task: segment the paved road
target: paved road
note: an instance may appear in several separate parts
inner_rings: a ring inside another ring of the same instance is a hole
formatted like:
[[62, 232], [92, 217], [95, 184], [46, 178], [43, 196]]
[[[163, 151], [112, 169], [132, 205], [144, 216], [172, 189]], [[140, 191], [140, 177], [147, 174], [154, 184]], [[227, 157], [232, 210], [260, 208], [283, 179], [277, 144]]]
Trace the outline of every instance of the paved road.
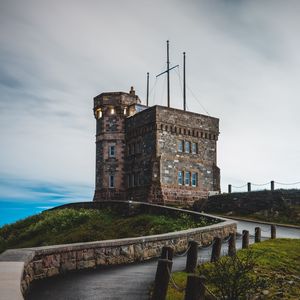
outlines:
[[[28, 300], [80, 300], [84, 299], [115, 300], [119, 299], [126, 300], [139, 300], [148, 299], [148, 287], [154, 279], [157, 264], [157, 260], [156, 259], [143, 263], [128, 265], [107, 267], [94, 270], [83, 271], [59, 277], [52, 278], [37, 282], [28, 296]], [[245, 229], [250, 231], [250, 235], [254, 233], [254, 227], [259, 226], [262, 228], [262, 236], [266, 237], [270, 236], [270, 226], [262, 224], [238, 221], [238, 233]], [[300, 238], [300, 229], [291, 229], [283, 227], [277, 227], [277, 237]], [[173, 264], [173, 271], [185, 269], [186, 257], [183, 257], [175, 257]], [[199, 259], [204, 260], [210, 259], [211, 249], [199, 249]], [[222, 252], [227, 252], [227, 245], [223, 244]], [[241, 248], [241, 241], [237, 240], [237, 248]], [[252, 238], [249, 242], [253, 242]]]

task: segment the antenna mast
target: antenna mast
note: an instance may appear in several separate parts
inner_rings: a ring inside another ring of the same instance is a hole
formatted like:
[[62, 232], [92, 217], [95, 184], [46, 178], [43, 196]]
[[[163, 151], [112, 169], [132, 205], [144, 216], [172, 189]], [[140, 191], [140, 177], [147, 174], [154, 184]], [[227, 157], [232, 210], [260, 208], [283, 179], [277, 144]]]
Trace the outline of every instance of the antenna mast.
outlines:
[[170, 106], [170, 80], [169, 71], [170, 71], [175, 68], [180, 66], [178, 65], [175, 66], [171, 68], [170, 69], [169, 52], [169, 40], [167, 40], [167, 70], [155, 76], [158, 77], [163, 74], [167, 73], [167, 103], [169, 108]]
[[186, 54], [187, 53], [183, 52], [183, 108], [185, 112], [186, 110]]
[[147, 72], [147, 90], [146, 103], [147, 107], [149, 104], [149, 72]]
[[170, 76], [169, 71], [170, 71], [169, 67], [170, 63], [169, 58], [169, 40], [167, 40], [167, 101], [168, 105], [166, 106], [170, 107]]

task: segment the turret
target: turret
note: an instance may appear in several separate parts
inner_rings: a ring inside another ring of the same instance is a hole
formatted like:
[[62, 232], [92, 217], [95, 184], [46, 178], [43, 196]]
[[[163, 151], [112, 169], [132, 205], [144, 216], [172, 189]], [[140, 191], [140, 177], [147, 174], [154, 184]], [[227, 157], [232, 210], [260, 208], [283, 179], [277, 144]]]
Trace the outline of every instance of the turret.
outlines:
[[96, 179], [94, 201], [117, 200], [126, 199], [126, 194], [124, 171], [125, 131], [125, 119], [129, 116], [135, 114], [135, 105], [140, 103], [139, 97], [135, 95], [136, 94], [132, 86], [129, 93], [117, 92], [102, 93], [94, 98], [94, 115], [96, 119]]

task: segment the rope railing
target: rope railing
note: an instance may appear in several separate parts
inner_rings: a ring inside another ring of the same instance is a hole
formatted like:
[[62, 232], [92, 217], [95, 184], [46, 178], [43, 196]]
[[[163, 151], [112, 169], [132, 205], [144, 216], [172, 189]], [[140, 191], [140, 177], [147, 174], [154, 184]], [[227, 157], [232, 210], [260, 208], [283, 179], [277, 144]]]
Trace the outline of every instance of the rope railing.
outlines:
[[240, 186], [234, 186], [232, 185], [233, 188], [239, 188], [237, 189], [242, 188], [243, 188], [247, 186], [247, 184]]
[[276, 184], [289, 186], [290, 185], [295, 185], [300, 184], [300, 181], [292, 183], [282, 183], [275, 181]]
[[181, 292], [185, 291], [186, 288], [184, 287], [180, 287], [175, 281], [172, 275], [172, 273], [171, 273], [169, 268], [167, 268], [168, 273], [170, 278], [170, 281], [172, 285], [177, 291]]
[[231, 236], [228, 236], [228, 238], [223, 239], [222, 242], [224, 244], [229, 242], [231, 238]]
[[186, 255], [188, 252], [191, 246], [189, 245], [187, 249], [182, 253], [178, 254], [180, 253], [174, 253], [174, 256], [178, 257], [182, 257]]
[[242, 189], [246, 187], [247, 187], [247, 192], [251, 192], [253, 186], [254, 188], [253, 192], [254, 191], [257, 191], [266, 190], [268, 185], [270, 185], [270, 190], [273, 191], [275, 190], [275, 185], [284, 186], [296, 186], [300, 184], [300, 181], [298, 181], [290, 183], [285, 183], [272, 180], [269, 182], [261, 183], [257, 183], [247, 182], [247, 183], [243, 185], [237, 186], [230, 184], [228, 184], [228, 193], [230, 193], [232, 192], [232, 188], [237, 189]]
[[214, 240], [211, 242], [212, 243], [207, 246], [205, 246], [199, 245], [200, 250], [201, 249], [210, 249], [212, 246], [213, 248], [213, 246], [215, 242], [215, 240]]
[[263, 186], [270, 185], [270, 182], [266, 182], [268, 183], [261, 184], [251, 183], [251, 185], [256, 186]]
[[219, 299], [206, 285], [202, 283], [202, 284], [207, 292], [208, 292], [209, 295], [213, 297], [213, 298], [218, 300]]

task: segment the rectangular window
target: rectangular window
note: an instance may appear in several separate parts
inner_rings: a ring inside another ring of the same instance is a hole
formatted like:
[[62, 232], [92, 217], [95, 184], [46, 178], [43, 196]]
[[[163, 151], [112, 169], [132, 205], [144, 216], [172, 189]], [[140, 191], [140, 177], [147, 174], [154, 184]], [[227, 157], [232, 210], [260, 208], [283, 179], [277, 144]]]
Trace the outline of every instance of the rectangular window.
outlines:
[[185, 153], [190, 153], [190, 143], [191, 142], [187, 141], [185, 143]]
[[194, 143], [193, 141], [192, 146], [192, 152], [193, 154], [197, 154], [197, 143]]
[[185, 143], [181, 140], [179, 140], [178, 143], [178, 152], [183, 152], [183, 143]]
[[110, 147], [109, 145], [109, 157], [115, 157], [115, 145], [111, 145]]
[[191, 177], [191, 173], [187, 171], [186, 173], [185, 171], [185, 179], [184, 184], [186, 185], [190, 185]]
[[192, 173], [192, 186], [195, 187], [197, 186], [197, 173]]
[[131, 186], [130, 178], [130, 174], [128, 174], [127, 177], [127, 187], [130, 188]]
[[186, 171], [188, 172], [185, 172], [185, 185], [189, 186], [190, 184], [190, 172]]
[[183, 172], [182, 171], [178, 171], [178, 184], [181, 185], [183, 184]]
[[115, 187], [114, 176], [115, 175], [109, 175], [109, 188], [114, 188]]
[[131, 176], [131, 187], [134, 187], [135, 185], [135, 176], [133, 173]]
[[138, 174], [135, 174], [134, 177], [134, 186], [138, 186]]

